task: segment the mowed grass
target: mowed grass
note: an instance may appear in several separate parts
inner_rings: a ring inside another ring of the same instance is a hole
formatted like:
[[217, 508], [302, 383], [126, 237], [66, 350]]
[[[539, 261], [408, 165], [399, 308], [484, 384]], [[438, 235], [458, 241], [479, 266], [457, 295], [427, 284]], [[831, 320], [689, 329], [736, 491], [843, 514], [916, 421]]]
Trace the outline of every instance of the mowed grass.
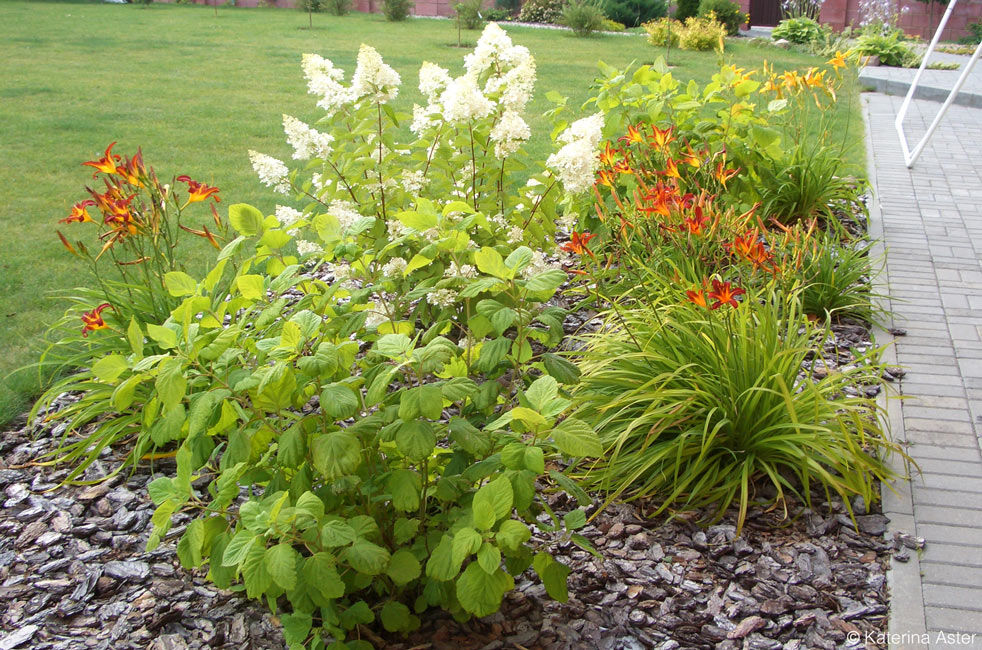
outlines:
[[[333, 60], [351, 75], [360, 43], [371, 44], [402, 75], [404, 83], [397, 107], [407, 111], [422, 98], [416, 89], [418, 65], [428, 59], [460, 73], [464, 51], [456, 46], [456, 31], [451, 21], [418, 19], [392, 24], [375, 15], [314, 16], [314, 29], [307, 29], [307, 15], [291, 10], [222, 8], [187, 5], [115, 5], [86, 2], [7, 2], [0, 3], [0, 122], [4, 127], [0, 145], [0, 245], [0, 424], [24, 411], [41, 382], [36, 371], [17, 370], [36, 361], [43, 349], [43, 332], [68, 306], [56, 295], [92, 281], [87, 270], [63, 249], [55, 233], [56, 227], [83, 239], [85, 225], [58, 225], [73, 203], [87, 197], [83, 188], [93, 180], [81, 161], [98, 158], [109, 142], [118, 141], [114, 152], [130, 155], [142, 146], [145, 158], [164, 180], [182, 174], [220, 187], [223, 204], [243, 201], [272, 212], [277, 198], [257, 182], [247, 158], [248, 148], [290, 159], [280, 124], [283, 112], [312, 122], [320, 116], [299, 69], [301, 54], [314, 51]], [[660, 53], [640, 36], [605, 36], [583, 39], [566, 32], [505, 25], [514, 41], [529, 47], [537, 60], [539, 82], [529, 112], [533, 134], [530, 151], [542, 159], [551, 150], [545, 93], [553, 89], [571, 98], [570, 106], [578, 107], [588, 98], [598, 59], [617, 67], [653, 61]], [[780, 69], [816, 65], [815, 58], [730, 42], [726, 61], [753, 69], [769, 58]], [[706, 82], [718, 67], [715, 53], [672, 52], [676, 76]], [[854, 129], [861, 129], [854, 86], [838, 111], [842, 120], [848, 113]], [[200, 270], [211, 258], [212, 250], [199, 247], [187, 251], [189, 271]], [[472, 46], [480, 33], [465, 31], [465, 38]], [[863, 152], [856, 153], [856, 169], [862, 169]], [[198, 206], [203, 223], [208, 209]]]

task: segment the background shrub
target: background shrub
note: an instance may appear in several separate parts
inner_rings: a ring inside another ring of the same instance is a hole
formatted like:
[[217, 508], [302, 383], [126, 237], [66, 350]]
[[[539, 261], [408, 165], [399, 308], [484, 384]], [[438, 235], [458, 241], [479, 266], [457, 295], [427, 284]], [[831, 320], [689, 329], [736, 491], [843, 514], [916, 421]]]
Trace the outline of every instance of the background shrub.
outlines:
[[482, 14], [485, 20], [493, 22], [498, 22], [507, 21], [512, 19], [512, 11], [501, 8], [492, 8], [483, 11]]
[[698, 11], [698, 17], [714, 17], [716, 21], [724, 26], [728, 35], [733, 36], [737, 34], [739, 30], [739, 26], [747, 22], [748, 18], [747, 14], [742, 13], [738, 4], [729, 0], [700, 0]]
[[903, 39], [903, 32], [899, 30], [891, 30], [888, 34], [874, 33], [864, 33], [858, 38], [853, 50], [865, 56], [877, 56], [881, 65], [901, 67], [913, 67], [920, 64], [920, 57]]
[[383, 0], [383, 13], [388, 21], [400, 21], [404, 20], [409, 16], [411, 8], [414, 6], [413, 0]]
[[676, 7], [673, 17], [680, 22], [684, 22], [687, 18], [697, 16], [699, 7], [699, 0], [677, 0]]
[[470, 30], [478, 29], [483, 24], [484, 20], [481, 12], [483, 0], [463, 0], [453, 5], [454, 12], [464, 28]]
[[567, 0], [530, 0], [523, 5], [518, 19], [523, 22], [544, 23], [557, 23], [561, 18]]
[[578, 36], [588, 36], [593, 32], [603, 28], [605, 17], [603, 11], [599, 5], [590, 0], [574, 0], [565, 7], [562, 14], [562, 24], [570, 28]]
[[679, 21], [667, 17], [646, 23], [643, 26], [648, 35], [648, 41], [651, 45], [658, 46], [677, 46], [679, 42], [679, 35], [684, 26]]
[[693, 17], [687, 18], [679, 35], [679, 45], [681, 49], [697, 51], [705, 51], [718, 47], [722, 47], [723, 41], [726, 35], [726, 28], [710, 16], [708, 17]]
[[321, 0], [325, 9], [333, 15], [338, 16], [346, 15], [350, 11], [352, 4], [352, 0]]
[[603, 7], [607, 17], [628, 27], [636, 27], [644, 23], [667, 16], [667, 0], [605, 0]]
[[626, 30], [626, 26], [623, 24], [610, 19], [606, 17], [603, 21], [602, 26], [603, 31], [614, 32], [622, 32]]
[[818, 22], [808, 17], [802, 17], [798, 18], [791, 18], [783, 20], [773, 29], [772, 36], [774, 40], [784, 39], [792, 43], [799, 44], [807, 44], [822, 38], [822, 30]]

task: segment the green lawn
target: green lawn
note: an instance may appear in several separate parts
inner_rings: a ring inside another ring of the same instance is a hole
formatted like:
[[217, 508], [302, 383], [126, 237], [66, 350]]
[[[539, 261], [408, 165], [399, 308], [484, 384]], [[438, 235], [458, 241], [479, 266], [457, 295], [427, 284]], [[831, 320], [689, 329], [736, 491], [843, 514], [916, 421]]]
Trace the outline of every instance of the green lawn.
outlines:
[[[130, 154], [142, 146], [146, 159], [165, 180], [182, 173], [221, 188], [223, 203], [248, 202], [271, 212], [276, 199], [255, 180], [246, 152], [250, 148], [289, 159], [281, 127], [282, 112], [310, 121], [318, 118], [314, 97], [308, 96], [298, 63], [303, 52], [315, 52], [332, 59], [351, 75], [359, 43], [371, 44], [403, 76], [402, 109], [421, 99], [415, 87], [418, 65], [426, 59], [460, 72], [464, 50], [456, 48], [456, 30], [450, 21], [420, 19], [394, 25], [375, 15], [315, 16], [314, 29], [308, 30], [306, 14], [289, 10], [221, 8], [216, 18], [211, 7], [176, 5], [113, 5], [94, 2], [0, 2], [0, 58], [3, 62], [0, 109], [4, 135], [0, 140], [0, 184], [5, 194], [0, 206], [0, 302], [0, 339], [4, 342], [0, 365], [0, 424], [21, 413], [39, 384], [35, 373], [13, 371], [37, 359], [45, 327], [60, 316], [65, 306], [52, 295], [88, 281], [87, 273], [64, 251], [55, 234], [56, 223], [83, 194], [91, 175], [79, 162], [99, 157], [108, 143], [117, 140], [116, 153]], [[617, 67], [653, 61], [658, 52], [638, 36], [606, 36], [582, 39], [565, 32], [506, 26], [514, 41], [530, 48], [539, 66], [537, 97], [530, 109], [534, 153], [543, 156], [549, 151], [545, 91], [554, 90], [571, 97], [573, 107], [587, 99], [598, 59]], [[777, 68], [816, 65], [817, 58], [730, 43], [725, 58], [748, 69], [780, 55]], [[672, 52], [676, 76], [706, 81], [718, 66], [715, 53]], [[852, 125], [861, 129], [854, 87], [850, 102], [841, 102], [843, 115], [852, 110]], [[210, 253], [191, 252], [190, 259], [202, 263]], [[863, 152], [856, 152], [856, 167], [862, 169]], [[465, 38], [473, 44], [479, 33], [467, 32]]]

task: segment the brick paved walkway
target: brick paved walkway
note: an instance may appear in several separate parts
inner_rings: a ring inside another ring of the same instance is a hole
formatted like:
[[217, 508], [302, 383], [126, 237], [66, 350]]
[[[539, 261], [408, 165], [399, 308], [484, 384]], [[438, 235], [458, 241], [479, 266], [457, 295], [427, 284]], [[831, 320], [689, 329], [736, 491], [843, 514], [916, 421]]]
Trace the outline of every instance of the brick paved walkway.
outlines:
[[[884, 505], [897, 529], [908, 530], [928, 541], [922, 556], [893, 570], [891, 632], [909, 637], [894, 640], [890, 647], [922, 648], [925, 631], [931, 648], [982, 647], [982, 457], [979, 437], [982, 432], [982, 109], [954, 105], [912, 171], [905, 167], [893, 122], [903, 99], [874, 93], [863, 95], [869, 131], [870, 174], [879, 195], [871, 224], [874, 232], [883, 238], [887, 250], [885, 279], [890, 294], [895, 326], [907, 329], [907, 336], [896, 338], [896, 360], [908, 370], [900, 390], [913, 398], [894, 405], [911, 453], [923, 472], [900, 496], [886, 494]], [[941, 105], [937, 102], [914, 100], [905, 125], [912, 149]], [[975, 637], [938, 638], [941, 631], [975, 633]]]

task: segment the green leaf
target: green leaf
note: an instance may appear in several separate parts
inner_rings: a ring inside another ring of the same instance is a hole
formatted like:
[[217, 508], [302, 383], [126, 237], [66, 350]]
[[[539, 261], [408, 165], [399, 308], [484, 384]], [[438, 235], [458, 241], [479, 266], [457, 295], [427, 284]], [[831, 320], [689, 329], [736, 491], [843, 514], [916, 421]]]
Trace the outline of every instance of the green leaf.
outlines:
[[320, 395], [320, 405], [325, 414], [329, 417], [338, 420], [346, 419], [355, 414], [359, 406], [359, 400], [350, 387], [342, 384], [335, 383], [325, 386]]
[[369, 575], [377, 575], [383, 572], [388, 564], [390, 557], [389, 552], [380, 546], [363, 539], [357, 539], [346, 551], [345, 557], [349, 565], [357, 571]]
[[239, 530], [232, 538], [226, 547], [220, 563], [225, 566], [238, 566], [246, 556], [252, 546], [257, 539], [256, 535], [248, 530]]
[[132, 316], [127, 331], [127, 338], [134, 354], [138, 357], [142, 357], [144, 345], [143, 338], [143, 333], [137, 320]]
[[396, 214], [396, 217], [403, 225], [421, 232], [434, 228], [438, 225], [438, 216], [434, 213], [414, 211], [403, 211]]
[[396, 544], [404, 544], [413, 538], [417, 533], [420, 523], [419, 519], [412, 519], [400, 518], [395, 521], [393, 528], [393, 537]]
[[500, 569], [492, 574], [488, 574], [476, 563], [471, 563], [456, 581], [456, 592], [458, 600], [465, 610], [478, 617], [490, 615], [499, 609], [503, 595], [514, 588], [514, 580], [506, 573]]
[[474, 260], [479, 270], [486, 274], [494, 276], [501, 279], [510, 279], [514, 277], [514, 272], [506, 266], [502, 257], [495, 249], [488, 247], [484, 247], [474, 253]]
[[510, 269], [516, 273], [521, 272], [533, 260], [533, 251], [527, 246], [521, 246], [516, 249], [504, 260], [504, 264]]
[[488, 531], [494, 526], [496, 519], [493, 505], [487, 502], [481, 502], [472, 504], [472, 518], [475, 526], [484, 531]]
[[574, 481], [564, 474], [555, 470], [550, 470], [549, 474], [552, 479], [569, 494], [575, 498], [579, 506], [584, 507], [590, 505], [593, 501], [591, 497]]
[[553, 438], [558, 448], [565, 454], [572, 457], [598, 457], [603, 455], [603, 447], [597, 434], [586, 422], [573, 418], [567, 418], [552, 431]]
[[265, 562], [265, 547], [261, 544], [254, 544], [249, 547], [241, 565], [241, 569], [246, 587], [247, 595], [251, 598], [258, 599], [269, 590], [273, 583]]
[[160, 401], [164, 409], [168, 410], [178, 405], [186, 394], [187, 381], [183, 373], [183, 362], [177, 358], [169, 358], [160, 364], [155, 386]]
[[416, 270], [427, 266], [433, 262], [433, 258], [428, 257], [420, 253], [413, 256], [403, 271], [403, 277], [407, 277]]
[[479, 358], [478, 369], [484, 372], [489, 372], [495, 368], [500, 362], [504, 360], [511, 346], [512, 341], [504, 336], [482, 343]]
[[235, 230], [245, 236], [254, 236], [259, 234], [263, 229], [264, 218], [261, 212], [248, 204], [239, 204], [233, 204], [229, 206], [229, 221]]
[[147, 335], [156, 342], [163, 349], [167, 349], [174, 348], [177, 343], [177, 333], [170, 328], [150, 323], [147, 323]]
[[336, 569], [334, 557], [325, 552], [317, 552], [305, 560], [303, 569], [307, 583], [315, 587], [324, 598], [330, 600], [344, 597], [345, 585]]
[[284, 639], [288, 646], [295, 644], [303, 644], [306, 640], [312, 627], [313, 621], [311, 613], [297, 610], [289, 614], [285, 614], [280, 617], [283, 629]]
[[453, 402], [461, 401], [474, 394], [478, 389], [477, 385], [472, 379], [465, 377], [454, 377], [440, 386], [443, 398]]
[[128, 369], [128, 364], [123, 356], [116, 354], [111, 354], [97, 360], [92, 366], [92, 372], [96, 378], [105, 383], [113, 383], [122, 373]]
[[353, 474], [361, 463], [362, 445], [354, 434], [344, 431], [339, 431], [328, 434], [316, 436], [310, 444], [314, 468], [329, 480], [335, 480], [347, 475]]
[[375, 350], [380, 354], [392, 359], [400, 359], [404, 357], [412, 347], [412, 341], [404, 334], [386, 334], [378, 339], [375, 344]]
[[402, 393], [400, 401], [399, 418], [405, 421], [412, 420], [420, 416], [435, 420], [440, 419], [443, 408], [441, 391], [439, 387], [431, 384], [421, 386], [406, 390]]
[[324, 516], [325, 512], [325, 508], [323, 500], [311, 491], [304, 491], [296, 501], [294, 508], [297, 514], [297, 523], [298, 527], [305, 528], [312, 524], [319, 523]]
[[505, 476], [501, 476], [496, 479], [482, 486], [474, 496], [473, 504], [476, 512], [478, 507], [484, 504], [490, 505], [496, 521], [507, 517], [511, 512], [513, 504], [513, 490], [510, 482]]
[[519, 547], [531, 539], [531, 532], [525, 524], [519, 521], [512, 519], [508, 519], [502, 522], [495, 536], [496, 540], [501, 547], [509, 551], [517, 551]]
[[435, 450], [436, 440], [432, 425], [427, 422], [414, 420], [410, 422], [404, 422], [400, 427], [396, 435], [396, 446], [405, 457], [413, 461], [420, 461], [428, 457]]
[[289, 591], [295, 588], [297, 580], [297, 561], [300, 557], [289, 543], [280, 543], [266, 550], [265, 559], [266, 568], [273, 581], [285, 591]]
[[180, 271], [172, 271], [164, 274], [164, 284], [169, 294], [174, 297], [186, 296], [195, 294], [197, 290], [197, 283], [192, 277], [185, 273]]
[[321, 529], [321, 541], [324, 546], [331, 547], [338, 547], [347, 545], [355, 541], [357, 535], [353, 528], [345, 522], [338, 520], [333, 520], [324, 524]]
[[489, 435], [479, 430], [466, 420], [455, 415], [450, 421], [449, 428], [451, 439], [467, 452], [476, 457], [483, 457], [489, 453], [492, 445], [491, 439]]
[[397, 601], [390, 601], [385, 604], [380, 612], [379, 617], [385, 630], [391, 632], [395, 632], [410, 629], [411, 614], [407, 606]]
[[490, 318], [491, 323], [498, 335], [502, 335], [518, 318], [518, 313], [514, 310], [507, 307], [503, 307], [495, 312]]
[[375, 619], [375, 615], [365, 601], [361, 600], [343, 610], [340, 614], [342, 626], [346, 629], [352, 629], [359, 624], [371, 624]]
[[552, 353], [545, 353], [542, 358], [546, 371], [559, 382], [565, 384], [574, 384], [578, 382], [581, 374], [579, 368], [574, 364], [563, 358]]
[[529, 279], [525, 284], [525, 288], [531, 292], [542, 292], [546, 291], [553, 292], [567, 281], [567, 276], [564, 271], [556, 269], [552, 269], [536, 275]]
[[498, 548], [485, 541], [477, 553], [477, 562], [486, 573], [492, 574], [500, 569], [501, 559], [501, 554]]
[[191, 569], [200, 565], [202, 561], [202, 547], [204, 542], [205, 532], [203, 519], [194, 519], [188, 525], [177, 547], [177, 554], [182, 566], [187, 569]]
[[432, 552], [426, 564], [426, 575], [437, 580], [444, 581], [448, 581], [456, 577], [460, 570], [462, 561], [456, 561], [454, 557], [452, 537], [448, 534], [444, 534], [437, 546]]
[[422, 568], [418, 559], [408, 549], [398, 549], [391, 557], [386, 573], [393, 581], [398, 586], [406, 585], [420, 576], [422, 572]]
[[531, 446], [525, 448], [523, 462], [524, 467], [538, 475], [543, 474], [545, 470], [544, 453], [542, 449], [538, 447]]
[[533, 566], [540, 577], [550, 597], [560, 602], [568, 602], [567, 578], [571, 569], [564, 564], [556, 561], [546, 553], [540, 552], [535, 555]]
[[387, 489], [391, 495], [393, 507], [402, 512], [410, 512], [416, 510], [419, 506], [420, 501], [421, 481], [419, 474], [411, 470], [405, 469], [397, 469], [390, 474], [386, 482]]
[[469, 527], [465, 527], [458, 530], [454, 535], [452, 544], [453, 558], [454, 564], [459, 567], [465, 560], [478, 551], [481, 546], [483, 540], [481, 534]]
[[264, 276], [252, 274], [253, 275], [241, 275], [236, 278], [236, 285], [242, 296], [248, 300], [258, 300], [264, 297], [266, 293], [265, 286]]
[[550, 401], [558, 397], [558, 383], [556, 379], [548, 375], [543, 375], [534, 381], [525, 392], [525, 396], [534, 409], [538, 411], [545, 411]]
[[581, 508], [567, 512], [563, 519], [566, 530], [576, 530], [585, 526], [587, 522], [586, 514]]

